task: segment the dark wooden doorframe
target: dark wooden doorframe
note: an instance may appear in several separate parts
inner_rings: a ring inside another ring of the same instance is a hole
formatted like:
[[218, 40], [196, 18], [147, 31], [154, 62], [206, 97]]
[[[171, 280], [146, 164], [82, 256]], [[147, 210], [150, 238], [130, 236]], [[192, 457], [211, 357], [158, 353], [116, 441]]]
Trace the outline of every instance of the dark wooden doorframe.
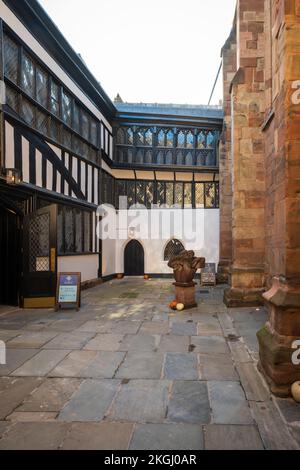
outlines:
[[57, 204], [52, 204], [41, 208], [29, 214], [24, 217], [23, 232], [23, 306], [26, 308], [34, 308], [51, 307], [55, 305], [57, 265], [57, 255], [56, 251], [57, 243]]
[[132, 240], [127, 243], [124, 252], [124, 274], [127, 276], [139, 276], [144, 275], [144, 249], [141, 243], [137, 240]]

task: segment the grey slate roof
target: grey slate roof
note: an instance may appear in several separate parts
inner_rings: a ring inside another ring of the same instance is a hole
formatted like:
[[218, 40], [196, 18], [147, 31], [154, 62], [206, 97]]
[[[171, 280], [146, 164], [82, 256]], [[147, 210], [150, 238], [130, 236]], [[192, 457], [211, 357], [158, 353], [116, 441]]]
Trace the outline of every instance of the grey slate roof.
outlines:
[[119, 113], [130, 113], [153, 114], [179, 116], [185, 116], [205, 118], [210, 118], [223, 119], [223, 110], [221, 106], [217, 106], [180, 104], [172, 104], [150, 103], [127, 103], [113, 102]]

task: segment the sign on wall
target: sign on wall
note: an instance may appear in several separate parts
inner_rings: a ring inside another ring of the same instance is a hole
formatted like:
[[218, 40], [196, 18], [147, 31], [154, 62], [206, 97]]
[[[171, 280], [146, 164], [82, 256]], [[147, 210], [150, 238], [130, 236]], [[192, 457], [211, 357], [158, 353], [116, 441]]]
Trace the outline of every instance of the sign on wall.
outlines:
[[201, 284], [202, 286], [209, 285], [216, 285], [216, 278], [215, 267], [215, 263], [206, 263], [204, 268], [201, 269]]
[[65, 306], [68, 307], [76, 306], [77, 310], [80, 308], [81, 296], [80, 288], [81, 284], [81, 273], [58, 273], [57, 283], [56, 306], [56, 310]]

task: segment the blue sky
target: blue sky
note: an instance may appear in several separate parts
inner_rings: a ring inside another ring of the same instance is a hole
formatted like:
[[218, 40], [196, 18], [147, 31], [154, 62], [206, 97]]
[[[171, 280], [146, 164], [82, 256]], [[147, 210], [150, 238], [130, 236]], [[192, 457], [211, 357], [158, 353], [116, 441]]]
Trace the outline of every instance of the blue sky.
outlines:
[[[91, 71], [112, 99], [119, 92], [124, 101], [133, 102], [146, 102], [207, 104], [220, 61], [220, 51], [230, 31], [233, 19], [236, 0], [80, 0], [39, 0], [42, 5], [73, 47], [82, 57]], [[216, 105], [222, 97], [222, 87], [220, 79], [211, 103]]]

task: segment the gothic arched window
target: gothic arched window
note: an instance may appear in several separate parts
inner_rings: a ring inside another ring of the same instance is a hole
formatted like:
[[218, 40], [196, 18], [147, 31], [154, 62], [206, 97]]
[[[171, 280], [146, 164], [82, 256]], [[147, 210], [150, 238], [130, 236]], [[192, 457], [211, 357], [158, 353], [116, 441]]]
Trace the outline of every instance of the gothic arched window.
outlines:
[[167, 244], [164, 251], [164, 261], [168, 261], [173, 255], [178, 255], [180, 252], [184, 250], [184, 246], [183, 245], [180, 241], [176, 239], [171, 239]]
[[123, 129], [119, 128], [117, 132], [117, 143], [120, 144], [124, 144], [125, 142], [125, 138]]
[[133, 132], [131, 128], [128, 128], [127, 131], [127, 144], [132, 145], [133, 145]]
[[143, 163], [143, 152], [140, 150], [138, 150], [135, 157], [135, 162], [141, 164]]
[[136, 145], [143, 145], [144, 143], [144, 134], [142, 129], [139, 129], [136, 133]]
[[163, 130], [160, 130], [157, 136], [157, 145], [160, 146], [164, 146], [165, 144], [165, 134]]
[[166, 154], [166, 164], [171, 165], [173, 164], [173, 153], [170, 151], [169, 150]]
[[213, 148], [214, 140], [214, 134], [210, 131], [207, 135], [207, 147], [209, 148]]
[[192, 166], [193, 164], [193, 156], [191, 152], [188, 152], [187, 156], [186, 154], [185, 164], [188, 166]]
[[177, 153], [176, 160], [176, 164], [179, 165], [183, 165], [183, 154], [181, 151]]
[[164, 156], [162, 151], [159, 151], [157, 155], [157, 164], [164, 164]]
[[189, 148], [193, 148], [194, 146], [194, 137], [191, 131], [189, 131], [188, 133], [187, 131], [186, 138], [186, 147]]
[[150, 164], [152, 163], [152, 152], [149, 150], [147, 150], [145, 157], [145, 163]]
[[153, 146], [152, 145], [152, 133], [150, 129], [148, 129], [145, 133], [145, 145]]
[[181, 131], [178, 133], [177, 142], [177, 147], [179, 147], [184, 148], [185, 144], [185, 135], [183, 131]]
[[197, 139], [197, 147], [198, 149], [205, 148], [205, 136], [203, 132], [202, 131], [198, 134]]
[[169, 147], [173, 147], [173, 143], [174, 137], [173, 132], [170, 130], [169, 130], [166, 135], [166, 146]]

